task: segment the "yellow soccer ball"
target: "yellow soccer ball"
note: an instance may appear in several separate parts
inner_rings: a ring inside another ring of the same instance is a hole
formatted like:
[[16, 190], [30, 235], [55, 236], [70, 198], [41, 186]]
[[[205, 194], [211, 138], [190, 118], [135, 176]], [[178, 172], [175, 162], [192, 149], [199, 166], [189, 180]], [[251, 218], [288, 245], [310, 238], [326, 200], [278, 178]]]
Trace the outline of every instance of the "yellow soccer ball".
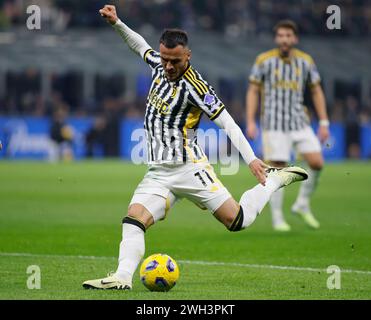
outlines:
[[165, 254], [153, 254], [145, 259], [142, 264], [140, 268], [140, 278], [145, 287], [152, 291], [169, 291], [173, 287], [174, 287], [179, 278], [179, 269], [177, 264], [175, 260], [169, 256]]

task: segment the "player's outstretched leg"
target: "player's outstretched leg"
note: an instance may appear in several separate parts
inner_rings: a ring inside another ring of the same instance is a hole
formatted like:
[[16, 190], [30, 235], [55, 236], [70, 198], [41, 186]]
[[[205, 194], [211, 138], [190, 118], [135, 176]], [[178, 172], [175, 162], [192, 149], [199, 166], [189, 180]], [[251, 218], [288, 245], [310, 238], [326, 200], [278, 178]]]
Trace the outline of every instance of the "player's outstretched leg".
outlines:
[[225, 224], [230, 231], [239, 231], [247, 227], [252, 224], [268, 202], [273, 193], [282, 187], [287, 186], [295, 182], [306, 180], [308, 177], [308, 173], [303, 169], [299, 167], [286, 167], [284, 168], [268, 168], [267, 173], [266, 186], [260, 184], [245, 192], [242, 196], [239, 203], [239, 210], [237, 214], [233, 213], [233, 221], [231, 218], [232, 216], [228, 209], [234, 207], [232, 206], [224, 205], [215, 212], [215, 217]]
[[283, 232], [287, 232], [291, 231], [291, 227], [286, 221], [284, 217], [283, 208], [284, 193], [284, 189], [280, 187], [280, 189], [273, 193], [271, 197], [269, 202], [272, 216], [272, 221], [273, 229], [274, 231]]
[[322, 170], [324, 161], [321, 153], [312, 153], [310, 154], [304, 154], [303, 156], [309, 165], [308, 172], [309, 176], [307, 180], [301, 184], [297, 198], [291, 209], [292, 213], [302, 218], [305, 223], [310, 227], [317, 230], [320, 226], [320, 224], [312, 213], [310, 205], [310, 200], [317, 186], [321, 171]]
[[122, 236], [122, 240], [120, 244], [119, 265], [116, 272], [110, 274], [105, 278], [90, 280], [84, 282], [83, 287], [87, 289], [115, 289], [128, 290], [132, 289], [132, 277], [145, 252], [145, 241], [144, 237], [145, 231], [149, 226], [153, 224], [153, 219], [150, 213], [140, 204], [134, 204], [129, 209], [128, 216], [123, 219]]

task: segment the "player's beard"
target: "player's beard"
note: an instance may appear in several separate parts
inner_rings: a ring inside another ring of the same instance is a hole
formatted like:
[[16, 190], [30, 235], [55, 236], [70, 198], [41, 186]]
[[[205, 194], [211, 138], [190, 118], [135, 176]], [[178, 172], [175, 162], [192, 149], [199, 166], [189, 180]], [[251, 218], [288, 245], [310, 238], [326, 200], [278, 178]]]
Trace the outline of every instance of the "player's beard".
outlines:
[[173, 73], [169, 73], [169, 72], [165, 70], [165, 75], [168, 81], [175, 81], [181, 77], [184, 73], [188, 66], [188, 62], [182, 69], [176, 70]]
[[285, 44], [280, 46], [279, 47], [280, 55], [284, 58], [290, 57], [289, 56], [291, 51], [293, 47], [292, 45]]
[[166, 71], [165, 74], [166, 78], [170, 81], [173, 81], [177, 79], [178, 77], [178, 72], [174, 71], [176, 72], [170, 73]]

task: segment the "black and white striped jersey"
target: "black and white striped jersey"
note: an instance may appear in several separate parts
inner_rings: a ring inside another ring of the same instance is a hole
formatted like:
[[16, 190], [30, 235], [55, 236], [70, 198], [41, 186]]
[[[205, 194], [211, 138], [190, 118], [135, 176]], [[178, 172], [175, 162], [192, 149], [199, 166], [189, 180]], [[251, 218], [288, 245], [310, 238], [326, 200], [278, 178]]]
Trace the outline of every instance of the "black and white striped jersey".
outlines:
[[263, 53], [258, 56], [250, 74], [249, 81], [257, 84], [261, 86], [261, 120], [263, 130], [272, 130], [285, 131], [300, 130], [308, 124], [308, 118], [303, 105], [305, 85], [313, 86], [320, 82], [320, 77], [315, 64], [311, 56], [297, 49], [294, 49], [290, 58], [281, 58], [278, 48]]
[[146, 133], [147, 140], [148, 164], [179, 163], [203, 161], [206, 157], [204, 152], [197, 142], [197, 136], [196, 131], [199, 125], [201, 118], [204, 113], [212, 120], [216, 119], [225, 107], [212, 88], [190, 64], [182, 76], [176, 81], [170, 82], [165, 76], [159, 53], [151, 49], [147, 49], [143, 55], [143, 59], [152, 68], [152, 82], [147, 99], [144, 126]]

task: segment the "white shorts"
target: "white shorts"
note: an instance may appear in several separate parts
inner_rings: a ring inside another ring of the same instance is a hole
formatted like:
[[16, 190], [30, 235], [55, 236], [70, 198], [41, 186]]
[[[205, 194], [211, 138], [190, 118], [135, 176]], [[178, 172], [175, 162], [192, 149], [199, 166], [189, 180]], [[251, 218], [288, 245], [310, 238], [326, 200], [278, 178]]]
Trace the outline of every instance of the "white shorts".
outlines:
[[262, 137], [263, 141], [263, 156], [264, 160], [271, 161], [276, 161], [289, 162], [290, 160], [291, 152], [294, 148], [300, 154], [319, 152], [321, 152], [321, 146], [319, 141], [313, 130], [310, 126], [308, 126], [301, 130], [284, 132], [280, 131], [263, 131]]
[[213, 213], [227, 200], [232, 196], [217, 177], [211, 165], [206, 161], [197, 163], [189, 163], [178, 165], [160, 165], [150, 166], [148, 171], [145, 176], [136, 189], [130, 204], [138, 203], [144, 206], [152, 215], [155, 222], [165, 218], [168, 211], [175, 203], [178, 200], [185, 198], [193, 202], [202, 209], [208, 209]]

